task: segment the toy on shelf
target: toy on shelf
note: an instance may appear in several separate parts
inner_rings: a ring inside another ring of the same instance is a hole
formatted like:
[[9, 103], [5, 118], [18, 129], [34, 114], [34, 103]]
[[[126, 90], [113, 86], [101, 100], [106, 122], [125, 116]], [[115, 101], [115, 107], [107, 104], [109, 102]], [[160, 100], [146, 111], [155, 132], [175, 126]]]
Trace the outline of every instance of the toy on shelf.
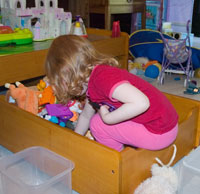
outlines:
[[34, 36], [33, 41], [41, 41], [54, 38], [60, 35], [65, 34], [69, 34], [72, 20], [72, 16], [71, 12], [64, 12], [64, 8], [58, 8], [58, 0], [34, 0], [33, 4], [36, 7], [30, 7], [28, 8], [27, 4], [27, 0], [1, 0], [0, 6], [1, 10], [2, 19], [2, 23], [9, 26], [13, 29], [17, 27], [30, 29], [33, 33]]
[[76, 17], [76, 21], [72, 23], [71, 27], [70, 34], [79, 35], [79, 36], [88, 37], [85, 27], [85, 26], [82, 19], [78, 14]]
[[25, 29], [15, 28], [14, 31], [8, 26], [0, 26], [0, 46], [4, 46], [10, 44], [14, 44], [19, 45], [32, 43], [33, 39], [33, 35], [31, 31], [29, 29]]
[[37, 114], [38, 112], [38, 99], [41, 92], [33, 90], [33, 89], [26, 87], [21, 83], [19, 82], [15, 82], [16, 86], [13, 84], [6, 83], [5, 86], [5, 87], [9, 89], [9, 91], [7, 93], [8, 98], [10, 95], [16, 102], [17, 106], [25, 110], [34, 114]]
[[14, 33], [14, 32], [11, 27], [7, 26], [0, 25], [0, 34], [7, 34]]

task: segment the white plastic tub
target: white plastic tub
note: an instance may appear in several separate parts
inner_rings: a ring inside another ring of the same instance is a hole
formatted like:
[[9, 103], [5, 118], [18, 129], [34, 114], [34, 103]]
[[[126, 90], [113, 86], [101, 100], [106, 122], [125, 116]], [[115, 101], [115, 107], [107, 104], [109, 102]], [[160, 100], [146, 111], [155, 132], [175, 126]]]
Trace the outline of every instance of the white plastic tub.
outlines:
[[2, 186], [3, 194], [71, 194], [72, 190], [71, 181], [71, 172], [74, 167], [73, 162], [45, 148], [41, 147], [30, 147], [20, 152], [5, 157], [1, 159], [0, 166], [0, 170], [2, 181]]

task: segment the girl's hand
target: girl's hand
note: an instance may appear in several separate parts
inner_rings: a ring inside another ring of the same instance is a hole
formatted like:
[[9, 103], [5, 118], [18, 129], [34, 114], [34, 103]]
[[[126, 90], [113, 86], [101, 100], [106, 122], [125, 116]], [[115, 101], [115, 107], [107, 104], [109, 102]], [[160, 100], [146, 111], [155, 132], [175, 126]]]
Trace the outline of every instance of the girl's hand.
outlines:
[[105, 105], [102, 105], [99, 110], [100, 111], [98, 111], [102, 119], [105, 123], [107, 123], [106, 120], [107, 115], [110, 113], [109, 110], [109, 106]]
[[88, 101], [88, 99], [86, 99], [84, 108], [82, 112], [79, 117], [78, 122], [75, 129], [75, 132], [79, 134], [84, 135], [89, 128], [89, 126], [90, 120], [95, 113], [95, 111]]

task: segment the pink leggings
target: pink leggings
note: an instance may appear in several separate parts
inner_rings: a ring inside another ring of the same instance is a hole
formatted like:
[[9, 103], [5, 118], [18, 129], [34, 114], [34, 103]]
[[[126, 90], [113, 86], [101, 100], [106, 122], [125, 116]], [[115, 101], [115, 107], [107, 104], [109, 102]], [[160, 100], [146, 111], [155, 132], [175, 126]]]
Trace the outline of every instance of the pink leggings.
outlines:
[[119, 151], [123, 149], [124, 145], [128, 145], [140, 148], [142, 148], [150, 150], [159, 150], [168, 146], [175, 140], [178, 132], [178, 124], [171, 130], [169, 132], [159, 135], [161, 134], [155, 134], [150, 132], [141, 124], [140, 124], [130, 121], [125, 122], [114, 125], [108, 125], [103, 122], [99, 114], [98, 113], [93, 116], [93, 117], [90, 122], [90, 129], [97, 142]]

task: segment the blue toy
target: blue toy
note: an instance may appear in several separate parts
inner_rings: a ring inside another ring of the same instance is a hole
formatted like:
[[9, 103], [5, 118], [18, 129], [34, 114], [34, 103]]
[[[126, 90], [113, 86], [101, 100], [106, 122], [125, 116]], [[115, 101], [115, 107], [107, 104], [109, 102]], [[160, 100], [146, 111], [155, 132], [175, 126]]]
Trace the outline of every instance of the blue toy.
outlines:
[[58, 117], [54, 116], [51, 116], [50, 120], [48, 121], [54, 122], [52, 123], [58, 124], [62, 127], [66, 127], [66, 126], [65, 122], [61, 121]]
[[147, 67], [145, 71], [145, 76], [147, 77], [154, 78], [154, 79], [158, 77], [159, 73], [159, 68], [158, 67], [154, 65], [151, 65]]

